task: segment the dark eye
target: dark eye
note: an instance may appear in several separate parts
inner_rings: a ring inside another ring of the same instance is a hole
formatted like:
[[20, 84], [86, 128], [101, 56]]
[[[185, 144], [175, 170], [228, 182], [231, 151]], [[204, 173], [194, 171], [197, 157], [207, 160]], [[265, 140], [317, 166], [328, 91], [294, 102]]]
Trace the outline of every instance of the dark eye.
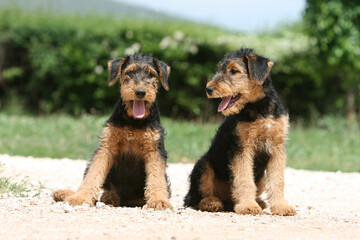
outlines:
[[153, 78], [154, 76], [154, 75], [150, 73], [146, 75], [146, 78]]
[[128, 72], [128, 76], [131, 78], [133, 78], [135, 74], [135, 72], [131, 71], [133, 72]]
[[233, 69], [229, 72], [231, 72], [232, 75], [233, 73], [233, 75], [237, 73], [239, 73], [239, 71], [235, 69]]

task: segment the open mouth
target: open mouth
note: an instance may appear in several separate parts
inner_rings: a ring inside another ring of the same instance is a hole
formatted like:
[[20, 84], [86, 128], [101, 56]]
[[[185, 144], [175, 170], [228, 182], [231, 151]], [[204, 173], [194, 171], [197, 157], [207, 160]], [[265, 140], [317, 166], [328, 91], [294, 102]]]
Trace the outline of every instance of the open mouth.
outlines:
[[241, 95], [241, 93], [238, 94], [234, 96], [231, 96], [223, 97], [221, 102], [218, 107], [218, 112], [221, 112], [233, 106], [238, 99], [240, 99]]
[[143, 100], [130, 100], [130, 106], [133, 112], [134, 117], [137, 118], [141, 119], [142, 118], [145, 116], [146, 109], [145, 108], [145, 101]]

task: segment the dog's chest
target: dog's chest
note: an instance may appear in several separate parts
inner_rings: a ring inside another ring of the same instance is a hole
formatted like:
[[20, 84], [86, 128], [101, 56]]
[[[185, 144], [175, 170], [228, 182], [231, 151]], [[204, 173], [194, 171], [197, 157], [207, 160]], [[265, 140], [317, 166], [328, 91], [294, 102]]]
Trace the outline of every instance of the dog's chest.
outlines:
[[160, 138], [160, 130], [156, 130], [149, 128], [137, 129], [129, 127], [124, 127], [120, 128], [112, 126], [109, 126], [111, 129], [108, 139], [109, 145], [117, 148], [121, 148], [121, 150], [129, 152], [137, 152], [151, 149], [156, 147], [157, 142]]
[[279, 118], [275, 119], [271, 117], [266, 118], [257, 120], [253, 122], [239, 122], [236, 127], [236, 133], [240, 140], [241, 144], [245, 147], [251, 147], [255, 149], [260, 149], [265, 150], [270, 154], [272, 146], [279, 144], [283, 144], [286, 140], [288, 131], [288, 116], [284, 116]]

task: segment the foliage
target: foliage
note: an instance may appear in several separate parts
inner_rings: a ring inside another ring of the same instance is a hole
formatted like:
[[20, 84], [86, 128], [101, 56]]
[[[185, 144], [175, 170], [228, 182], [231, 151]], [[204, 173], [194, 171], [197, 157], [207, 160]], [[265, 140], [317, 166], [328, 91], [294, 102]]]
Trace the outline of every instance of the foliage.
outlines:
[[305, 13], [305, 18], [307, 25], [307, 29], [311, 36], [316, 38], [314, 52], [318, 55], [318, 60], [321, 64], [319, 69], [322, 73], [324, 82], [329, 85], [333, 84], [335, 79], [338, 82], [337, 87], [343, 90], [343, 97], [337, 99], [337, 105], [344, 105], [344, 91], [347, 95], [347, 99], [348, 111], [355, 111], [354, 101], [360, 104], [359, 94], [360, 88], [360, 7], [358, 0], [332, 0], [328, 1], [314, 0], [307, 0], [307, 7]]
[[168, 15], [151, 10], [145, 7], [138, 6], [134, 6], [125, 2], [106, 0], [60, 0], [0, 0], [0, 8], [12, 7], [20, 9], [25, 12], [42, 11], [48, 12], [52, 14], [72, 14], [83, 15], [90, 14], [109, 15], [113, 15], [124, 17], [128, 17], [130, 16], [138, 18], [148, 19], [152, 19], [156, 18], [161, 19], [167, 19], [171, 18]]
[[[12, 155], [21, 155], [37, 157], [68, 158], [75, 159], [89, 159], [95, 149], [98, 145], [102, 127], [107, 118], [84, 115], [78, 118], [71, 117], [66, 115], [59, 115], [39, 117], [23, 116], [11, 116], [4, 114], [0, 114], [0, 126], [7, 126], [0, 129], [0, 153], [6, 153]], [[290, 129], [289, 141], [287, 145], [288, 161], [288, 167], [301, 168], [316, 170], [360, 172], [360, 164], [358, 156], [360, 156], [360, 130], [359, 125], [347, 130], [345, 119], [327, 117], [316, 120], [315, 127], [307, 128], [293, 124]], [[193, 162], [206, 152], [215, 133], [220, 123], [212, 124], [204, 124], [193, 122], [174, 121], [167, 118], [162, 118], [162, 122], [167, 134], [165, 138], [165, 146], [169, 154], [169, 162]]]
[[[290, 53], [302, 52], [308, 46], [306, 36], [294, 32], [288, 31], [272, 36], [268, 35], [260, 36], [235, 34], [212, 27], [185, 22], [177, 21], [172, 22], [151, 20], [117, 19], [111, 17], [54, 15], [43, 13], [26, 13], [11, 9], [0, 11], [0, 50], [5, 51], [5, 60], [0, 66], [2, 73], [0, 77], [0, 99], [5, 103], [14, 96], [18, 96], [21, 102], [26, 103], [26, 108], [39, 113], [47, 113], [59, 111], [77, 114], [83, 112], [110, 111], [118, 96], [116, 88], [108, 88], [107, 83], [108, 74], [106, 68], [108, 60], [138, 51], [151, 53], [158, 58], [168, 63], [172, 68], [170, 79], [170, 92], [160, 91], [160, 109], [164, 115], [173, 116], [182, 116], [188, 118], [203, 116], [207, 117], [215, 112], [210, 103], [206, 100], [203, 89], [206, 82], [215, 71], [215, 66], [227, 51], [232, 51], [243, 46], [255, 48], [259, 52], [280, 62], [282, 58]], [[276, 72], [283, 72], [280, 68]]]
[[196, 118], [208, 119], [216, 114], [216, 101], [206, 99], [203, 87], [215, 71], [215, 67], [224, 54], [242, 47], [254, 48], [257, 52], [275, 61], [275, 65], [272, 71], [273, 82], [293, 120], [298, 117], [314, 119], [320, 114], [344, 111], [344, 91], [338, 76], [328, 76], [328, 72], [318, 60], [315, 38], [310, 38], [305, 34], [302, 24], [284, 27], [272, 33], [246, 35], [226, 31], [213, 27], [180, 21], [167, 21], [132, 19], [123, 19], [92, 15], [76, 16], [38, 12], [23, 12], [12, 9], [2, 9], [0, 13], [0, 107], [9, 105], [16, 99], [28, 112], [43, 113], [63, 112], [78, 115], [85, 112], [97, 113], [110, 111], [119, 95], [116, 87], [108, 88], [107, 83], [108, 75], [106, 67], [108, 60], [140, 51], [150, 53], [171, 65], [170, 83], [170, 92], [160, 91], [158, 101], [162, 115], [190, 119]]
[[308, 28], [312, 36], [316, 38], [316, 42], [321, 60], [323, 60], [331, 67], [335, 66], [344, 73], [349, 71], [349, 74], [353, 75], [360, 70], [360, 6], [357, 1], [341, 0], [322, 1], [318, 0], [308, 0], [305, 18], [308, 24]]

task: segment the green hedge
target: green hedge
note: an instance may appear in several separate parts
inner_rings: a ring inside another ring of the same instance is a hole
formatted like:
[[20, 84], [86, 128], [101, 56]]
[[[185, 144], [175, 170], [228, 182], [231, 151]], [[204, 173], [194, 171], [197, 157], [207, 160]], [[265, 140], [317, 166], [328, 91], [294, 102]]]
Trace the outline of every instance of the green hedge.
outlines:
[[[329, 103], [323, 101], [327, 91], [321, 84], [321, 73], [316, 71], [316, 57], [307, 52], [313, 45], [310, 39], [301, 33], [300, 27], [285, 28], [275, 33], [259, 35], [245, 35], [228, 32], [217, 28], [186, 22], [172, 22], [148, 20], [122, 19], [92, 15], [82, 16], [53, 15], [44, 13], [24, 13], [17, 10], [9, 9], [0, 11], [0, 100], [4, 106], [15, 97], [30, 111], [38, 113], [50, 113], [58, 111], [74, 114], [97, 111], [106, 112], [111, 110], [118, 97], [118, 88], [108, 86], [107, 60], [139, 51], [152, 54], [170, 65], [172, 69], [169, 81], [171, 91], [160, 90], [159, 103], [162, 113], [167, 116], [176, 117], [195, 118], [201, 116], [206, 118], [216, 113], [213, 101], [207, 100], [204, 91], [204, 86], [215, 70], [216, 65], [225, 53], [243, 47], [255, 48], [256, 52], [275, 60], [276, 65], [272, 71], [274, 82], [290, 112], [295, 116], [308, 116], [313, 110], [325, 112]], [[335, 98], [341, 93], [335, 92]]]

